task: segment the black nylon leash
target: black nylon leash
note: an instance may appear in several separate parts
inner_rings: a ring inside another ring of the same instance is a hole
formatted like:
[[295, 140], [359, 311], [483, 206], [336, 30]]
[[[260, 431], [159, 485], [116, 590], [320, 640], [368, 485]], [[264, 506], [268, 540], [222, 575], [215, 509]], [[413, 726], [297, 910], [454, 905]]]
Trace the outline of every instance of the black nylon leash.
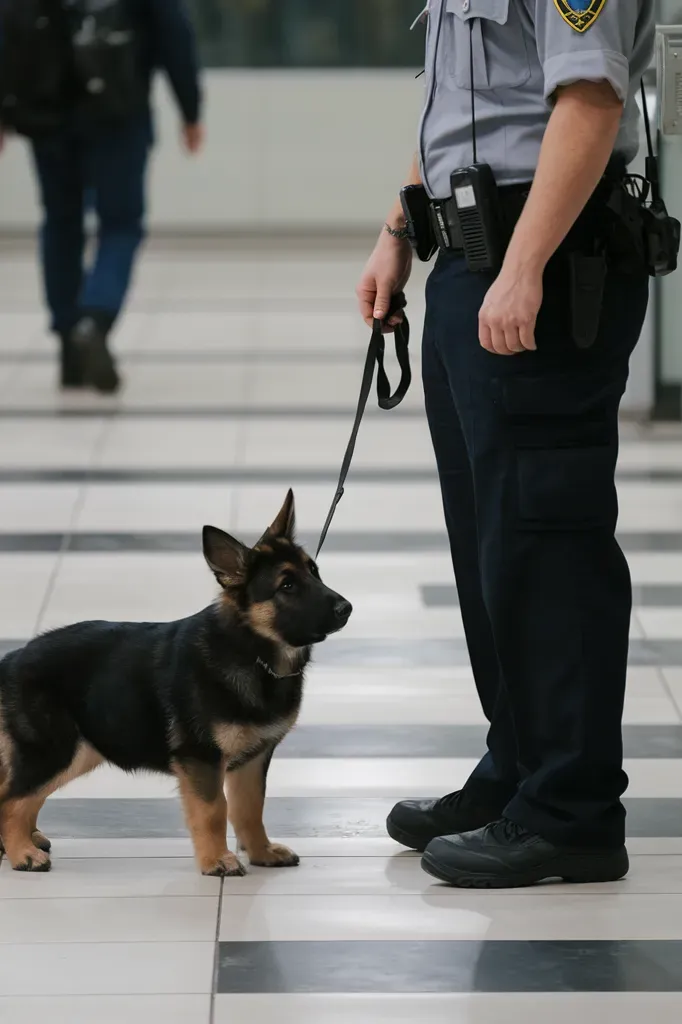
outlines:
[[[356, 412], [350, 438], [345, 452], [335, 495], [321, 534], [317, 549], [316, 558], [320, 553], [338, 505], [344, 494], [344, 485], [351, 466], [360, 427], [372, 387], [375, 365], [377, 369], [377, 396], [379, 408], [383, 410], [392, 410], [401, 403], [409, 389], [412, 380], [409, 353], [410, 328], [407, 318], [403, 315], [403, 321], [394, 328], [394, 336], [396, 356], [401, 370], [401, 378], [395, 392], [391, 395], [391, 386], [384, 367], [385, 343], [382, 321], [375, 319], [365, 362]], [[393, 296], [386, 320], [405, 308], [406, 302], [404, 293]]]

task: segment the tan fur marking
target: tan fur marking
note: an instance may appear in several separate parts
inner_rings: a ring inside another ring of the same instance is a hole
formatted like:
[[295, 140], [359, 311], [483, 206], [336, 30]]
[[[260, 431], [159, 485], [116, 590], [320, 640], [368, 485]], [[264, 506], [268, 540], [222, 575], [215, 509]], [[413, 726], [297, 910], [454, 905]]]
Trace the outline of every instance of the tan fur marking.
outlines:
[[270, 666], [276, 674], [283, 676], [291, 672], [296, 662], [299, 652], [285, 643], [277, 632], [274, 625], [275, 615], [275, 608], [271, 601], [253, 604], [248, 610], [247, 617], [250, 625], [255, 633], [271, 641], [277, 645], [277, 654]]
[[241, 726], [227, 723], [216, 725], [213, 730], [213, 737], [216, 743], [228, 761], [258, 747], [264, 741], [278, 742], [294, 727], [298, 714], [280, 720], [266, 727]]
[[274, 623], [275, 617], [275, 608], [271, 601], [252, 604], [248, 611], [248, 619], [254, 631], [260, 635], [277, 643], [282, 643], [281, 638], [275, 629]]
[[70, 766], [51, 781], [41, 792], [44, 801], [50, 795], [70, 782], [84, 775], [88, 774], [104, 763], [104, 759], [100, 753], [87, 743], [82, 742], [78, 747]]
[[207, 803], [198, 796], [190, 778], [182, 767], [176, 764], [173, 769], [177, 778], [186, 821], [191, 835], [198, 864], [203, 874], [212, 875], [237, 875], [245, 873], [243, 868], [235, 855], [227, 849], [227, 806], [223, 790], [219, 786], [217, 799], [212, 803]]
[[261, 755], [234, 772], [227, 773], [226, 780], [229, 818], [234, 827], [240, 847], [246, 850], [252, 864], [262, 866], [295, 866], [298, 862], [298, 856], [286, 847], [271, 843], [264, 828], [263, 813], [265, 790], [263, 775], [264, 756]]

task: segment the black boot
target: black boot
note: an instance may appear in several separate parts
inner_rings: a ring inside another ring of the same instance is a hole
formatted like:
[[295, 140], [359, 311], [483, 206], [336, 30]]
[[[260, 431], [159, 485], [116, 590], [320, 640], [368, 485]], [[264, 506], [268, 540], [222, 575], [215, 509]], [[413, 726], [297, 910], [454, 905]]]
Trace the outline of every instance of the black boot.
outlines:
[[63, 389], [80, 389], [84, 387], [84, 376], [79, 354], [72, 342], [69, 335], [60, 335], [60, 384]]
[[450, 794], [437, 800], [403, 801], [395, 805], [388, 817], [386, 826], [389, 836], [404, 846], [422, 852], [435, 837], [476, 830], [499, 818], [512, 794], [506, 798], [493, 799], [491, 794], [482, 795], [469, 789]]
[[71, 334], [71, 342], [77, 351], [82, 367], [84, 383], [102, 393], [113, 394], [119, 389], [120, 379], [114, 359], [108, 348], [107, 333], [92, 316], [85, 316], [76, 325]]
[[428, 846], [422, 858], [422, 868], [434, 877], [453, 886], [465, 888], [510, 888], [530, 886], [547, 879], [557, 878], [569, 883], [602, 883], [620, 880], [627, 874], [629, 867], [628, 855], [624, 846], [609, 849], [558, 847], [505, 818], [476, 831], [434, 839]]

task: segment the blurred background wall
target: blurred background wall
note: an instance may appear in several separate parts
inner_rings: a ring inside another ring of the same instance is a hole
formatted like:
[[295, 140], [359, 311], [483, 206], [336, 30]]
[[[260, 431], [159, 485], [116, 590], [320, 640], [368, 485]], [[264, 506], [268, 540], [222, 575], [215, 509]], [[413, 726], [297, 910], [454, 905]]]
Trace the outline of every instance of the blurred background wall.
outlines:
[[[159, 82], [156, 109], [159, 141], [152, 164], [150, 227], [155, 234], [291, 233], [352, 234], [372, 235], [401, 180], [414, 148], [424, 80], [416, 77], [423, 66], [423, 26], [408, 31], [426, 0], [187, 0], [197, 30], [206, 74], [208, 146], [198, 162], [185, 159], [177, 143], [177, 117], [164, 82]], [[0, 233], [32, 232], [38, 220], [34, 185], [23, 144], [15, 142], [0, 162]], [[652, 302], [643, 337], [634, 357], [625, 409], [641, 416], [652, 410], [655, 390], [656, 302]], [[656, 13], [660, 22], [682, 21], [682, 0], [659, 0]], [[677, 181], [666, 182], [672, 207], [680, 214], [682, 187]], [[659, 363], [664, 369], [671, 360], [659, 338]], [[653, 72], [647, 83], [653, 113], [656, 99]], [[678, 391], [682, 372], [676, 362], [670, 374]]]
[[[400, 184], [415, 145], [417, 119], [422, 100], [423, 79], [414, 80], [423, 60], [423, 27], [408, 31], [421, 5], [417, 0], [188, 0], [199, 35], [206, 74], [208, 146], [200, 161], [187, 161], [176, 144], [177, 117], [164, 83], [159, 83], [157, 107], [160, 142], [154, 157], [151, 196], [151, 226], [158, 231], [297, 230], [374, 230], [389, 197]], [[36, 223], [35, 193], [24, 146], [16, 143], [0, 164], [0, 230], [29, 230]]]

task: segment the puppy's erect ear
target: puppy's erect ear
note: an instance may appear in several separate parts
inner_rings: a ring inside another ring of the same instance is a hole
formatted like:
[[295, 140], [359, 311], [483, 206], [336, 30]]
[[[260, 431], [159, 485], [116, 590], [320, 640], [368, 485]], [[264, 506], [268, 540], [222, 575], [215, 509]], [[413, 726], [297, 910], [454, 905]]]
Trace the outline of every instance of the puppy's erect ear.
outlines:
[[274, 521], [268, 528], [263, 536], [262, 541], [268, 537], [285, 539], [293, 542], [295, 531], [295, 505], [293, 492], [290, 488], [288, 492], [283, 505]]
[[211, 526], [203, 526], [203, 548], [204, 556], [209, 567], [222, 587], [236, 586], [244, 581], [247, 565], [249, 549], [240, 542], [222, 530]]

